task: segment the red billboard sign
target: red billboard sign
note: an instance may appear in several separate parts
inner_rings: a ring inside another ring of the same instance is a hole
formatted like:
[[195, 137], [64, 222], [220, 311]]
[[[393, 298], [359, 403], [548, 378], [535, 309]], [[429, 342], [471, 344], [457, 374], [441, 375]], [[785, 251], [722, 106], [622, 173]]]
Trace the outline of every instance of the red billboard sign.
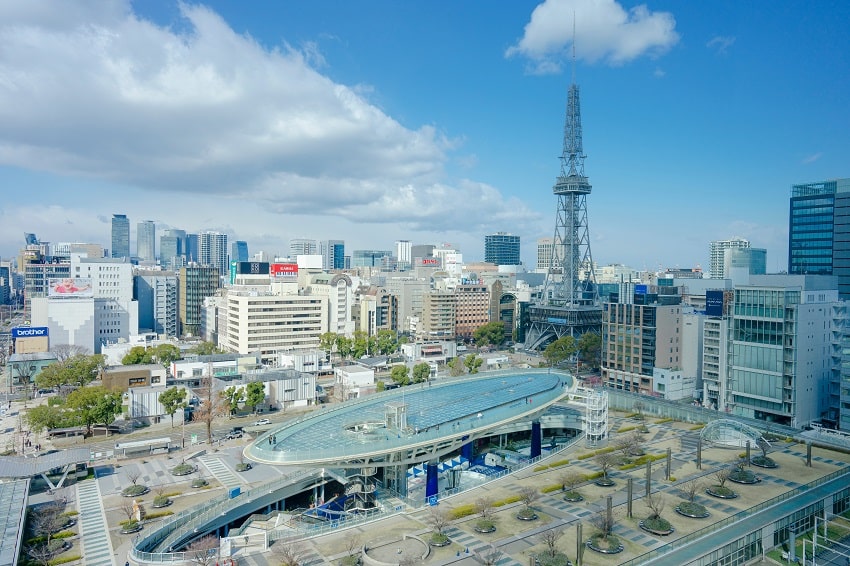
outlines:
[[298, 265], [294, 263], [272, 263], [270, 266], [270, 273], [272, 277], [297, 277], [298, 273]]
[[421, 261], [421, 265], [424, 266], [435, 266], [439, 265], [439, 259], [435, 258], [422, 258]]

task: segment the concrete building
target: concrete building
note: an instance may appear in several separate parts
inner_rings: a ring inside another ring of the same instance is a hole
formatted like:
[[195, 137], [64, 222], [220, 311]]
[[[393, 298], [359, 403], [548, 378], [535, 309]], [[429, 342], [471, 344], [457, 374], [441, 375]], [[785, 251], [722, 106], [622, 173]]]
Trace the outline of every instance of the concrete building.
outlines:
[[394, 296], [398, 299], [398, 323], [400, 331], [408, 333], [412, 331], [410, 322], [412, 318], [420, 319], [424, 310], [424, 295], [430, 291], [430, 284], [428, 280], [411, 277], [387, 277], [384, 287]]
[[161, 392], [165, 390], [167, 374], [166, 370], [161, 364], [137, 364], [126, 366], [122, 365], [109, 367], [102, 372], [100, 377], [103, 384], [108, 390], [126, 392], [133, 387], [157, 387]]
[[541, 238], [537, 240], [537, 250], [536, 271], [543, 273], [548, 272], [552, 264], [553, 252], [553, 238]]
[[664, 294], [659, 300], [659, 295], [656, 288], [650, 289], [640, 286], [629, 294], [630, 287], [624, 283], [620, 302], [608, 302], [603, 304], [601, 369], [603, 382], [609, 387], [650, 395], [655, 391], [653, 383], [653, 372], [654, 368], [667, 369], [681, 369], [682, 304], [663, 304]]
[[709, 278], [714, 279], [722, 279], [726, 278], [725, 265], [725, 251], [729, 249], [738, 248], [750, 248], [750, 242], [742, 238], [736, 237], [726, 240], [711, 241], [710, 246], [710, 257]]
[[205, 298], [213, 296], [220, 287], [220, 274], [217, 267], [193, 264], [181, 268], [178, 275], [178, 320], [180, 328], [180, 336], [199, 336], [201, 331], [201, 313]]
[[468, 282], [455, 287], [454, 291], [456, 303], [455, 310], [455, 338], [471, 341], [475, 330], [486, 323], [490, 322], [492, 309], [490, 292], [486, 285], [480, 282]]
[[[167, 389], [163, 381], [162, 385], [150, 386], [134, 386], [127, 389], [126, 396], [127, 413], [133, 422], [155, 424], [161, 421], [172, 422], [172, 416], [167, 414], [164, 406], [159, 401], [159, 396]], [[182, 423], [183, 410], [178, 409], [173, 416], [173, 423]], [[179, 385], [178, 388], [186, 390], [186, 401], [192, 398], [192, 391]]]
[[374, 286], [358, 289], [358, 305], [355, 325], [357, 330], [365, 331], [368, 336], [374, 336], [381, 330], [398, 330], [398, 299], [385, 289]]
[[156, 261], [155, 245], [156, 237], [156, 226], [154, 221], [146, 220], [137, 224], [137, 256], [140, 262], [153, 263]]
[[351, 276], [344, 274], [315, 273], [308, 275], [308, 294], [325, 298], [328, 304], [326, 325], [329, 332], [351, 337], [355, 329], [355, 325], [352, 316], [352, 312], [355, 302], [355, 293], [354, 284]]
[[316, 240], [304, 238], [295, 238], [290, 240], [290, 257], [294, 260], [300, 255], [316, 255], [318, 251]]
[[454, 293], [447, 291], [429, 291], [424, 296], [423, 313], [417, 331], [417, 340], [438, 340], [453, 339], [455, 335], [456, 307], [456, 302]]
[[130, 225], [128, 217], [124, 214], [113, 214], [111, 225], [111, 258], [130, 258]]
[[178, 308], [178, 281], [176, 272], [160, 271], [138, 270], [134, 277], [134, 298], [138, 301], [139, 317], [139, 329], [143, 331], [149, 331], [169, 337], [179, 337]]
[[731, 279], [734, 285], [746, 284], [751, 275], [766, 275], [767, 250], [762, 248], [756, 248], [748, 247], [746, 248], [730, 248], [725, 250], [724, 255], [724, 273], [726, 278]]
[[221, 379], [231, 379], [261, 368], [261, 360], [258, 353], [225, 353], [209, 355], [187, 355], [182, 359], [172, 362], [170, 369], [171, 376], [178, 382], [194, 388], [202, 378], [210, 376]]
[[211, 266], [215, 267], [221, 276], [227, 275], [229, 270], [228, 251], [228, 238], [226, 234], [215, 232], [203, 232], [198, 235], [198, 258], [197, 262], [202, 265]]
[[5, 368], [6, 384], [6, 391], [11, 392], [24, 388], [31, 387], [37, 377], [45, 367], [57, 362], [57, 358], [55, 354], [48, 352], [16, 353], [10, 355]]
[[328, 301], [326, 297], [312, 295], [284, 294], [274, 291], [260, 292], [229, 289], [225, 295], [226, 303], [224, 307], [226, 326], [219, 328], [219, 347], [231, 352], [259, 352], [263, 363], [270, 365], [277, 361], [277, 354], [282, 351], [319, 349], [319, 336], [328, 331]]
[[339, 400], [347, 400], [359, 398], [374, 392], [376, 388], [375, 381], [375, 373], [373, 369], [368, 368], [358, 365], [349, 365], [335, 368], [335, 373], [334, 396]]

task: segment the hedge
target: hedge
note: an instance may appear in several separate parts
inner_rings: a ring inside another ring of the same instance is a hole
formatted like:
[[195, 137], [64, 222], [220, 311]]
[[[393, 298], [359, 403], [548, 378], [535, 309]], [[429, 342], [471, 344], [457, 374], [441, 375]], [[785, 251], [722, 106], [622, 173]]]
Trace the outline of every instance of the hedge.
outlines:
[[51, 560], [47, 563], [51, 566], [54, 566], [67, 563], [81, 560], [83, 558], [79, 555], [71, 555], [73, 556], [60, 557]]

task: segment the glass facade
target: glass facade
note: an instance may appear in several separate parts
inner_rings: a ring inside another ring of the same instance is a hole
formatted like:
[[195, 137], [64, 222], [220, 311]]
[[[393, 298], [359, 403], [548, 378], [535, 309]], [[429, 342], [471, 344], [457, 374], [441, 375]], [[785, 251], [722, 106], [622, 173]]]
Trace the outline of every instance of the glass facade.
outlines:
[[485, 246], [484, 261], [498, 265], [520, 265], [520, 237], [506, 233], [500, 232], [495, 234], [485, 236]]
[[116, 258], [130, 258], [130, 227], [129, 220], [125, 214], [114, 214], [112, 219], [111, 230], [111, 257]]

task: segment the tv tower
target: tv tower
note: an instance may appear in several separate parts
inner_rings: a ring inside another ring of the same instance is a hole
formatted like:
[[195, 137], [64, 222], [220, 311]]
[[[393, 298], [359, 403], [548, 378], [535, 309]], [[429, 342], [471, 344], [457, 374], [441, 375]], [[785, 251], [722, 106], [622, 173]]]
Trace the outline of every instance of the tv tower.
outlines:
[[537, 304], [529, 307], [529, 324], [525, 342], [526, 347], [535, 348], [567, 335], [577, 338], [587, 332], [599, 333], [601, 329], [602, 312], [597, 290], [590, 245], [586, 198], [591, 192], [591, 186], [585, 174], [579, 90], [574, 78], [568, 94], [560, 172], [553, 187], [553, 192], [558, 198], [553, 245], [552, 258], [542, 294]]

